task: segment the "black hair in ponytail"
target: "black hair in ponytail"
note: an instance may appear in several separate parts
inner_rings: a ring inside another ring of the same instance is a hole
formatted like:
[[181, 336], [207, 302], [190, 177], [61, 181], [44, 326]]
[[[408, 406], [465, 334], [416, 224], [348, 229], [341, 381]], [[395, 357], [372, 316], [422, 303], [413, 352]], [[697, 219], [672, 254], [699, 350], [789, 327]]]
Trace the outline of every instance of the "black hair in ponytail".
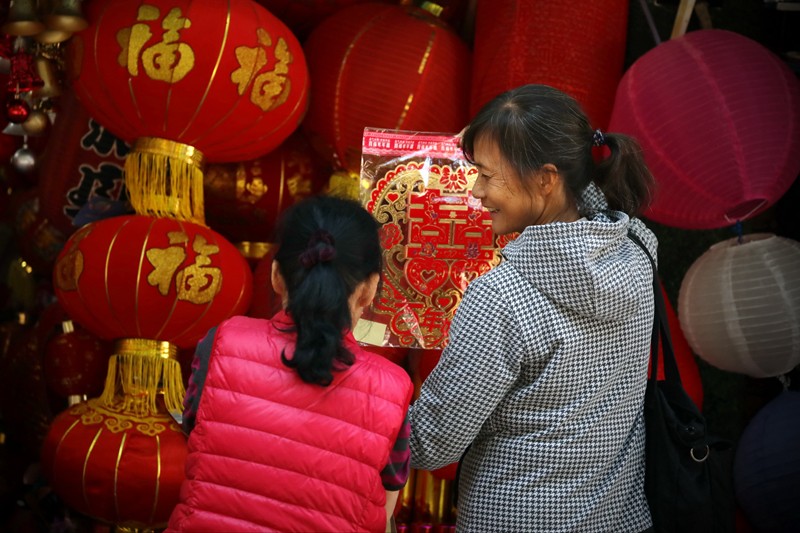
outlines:
[[382, 259], [377, 221], [356, 202], [335, 197], [319, 196], [302, 201], [288, 209], [281, 218], [277, 231], [278, 250], [275, 255], [279, 270], [285, 281], [288, 294], [287, 311], [294, 321], [297, 339], [294, 353], [290, 359], [282, 353], [282, 362], [297, 371], [303, 381], [327, 386], [333, 379], [333, 371], [353, 363], [353, 356], [342, 344], [343, 333], [352, 328], [349, 299], [359, 284], [373, 274], [381, 272]]

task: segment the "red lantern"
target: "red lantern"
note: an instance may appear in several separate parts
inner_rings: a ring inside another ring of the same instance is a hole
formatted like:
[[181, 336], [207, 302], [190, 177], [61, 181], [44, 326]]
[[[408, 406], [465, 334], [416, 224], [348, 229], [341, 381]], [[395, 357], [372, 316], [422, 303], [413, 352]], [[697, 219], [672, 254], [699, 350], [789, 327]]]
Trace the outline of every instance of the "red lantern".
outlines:
[[247, 314], [252, 317], [268, 319], [281, 309], [282, 305], [280, 298], [273, 290], [271, 278], [272, 264], [276, 250], [274, 246], [269, 245], [266, 253], [258, 262], [254, 272], [253, 281], [253, 296], [251, 300], [251, 304]]
[[180, 486], [184, 478], [184, 466], [187, 453], [186, 440], [179, 427], [169, 415], [156, 413], [144, 416], [126, 410], [122, 401], [108, 407], [94, 399], [76, 405], [59, 414], [52, 424], [42, 447], [41, 460], [44, 475], [53, 489], [69, 507], [89, 516], [127, 528], [140, 529], [164, 527], [178, 498]]
[[365, 127], [425, 131], [458, 132], [466, 123], [470, 53], [466, 45], [452, 30], [425, 11], [393, 5], [366, 3], [341, 10], [324, 21], [313, 31], [304, 45], [313, 86], [308, 115], [302, 124], [315, 147], [339, 168], [357, 174], [360, 170], [362, 134]]
[[125, 163], [126, 183], [135, 211], [159, 215], [176, 208], [180, 219], [202, 222], [202, 167], [205, 160], [217, 162], [252, 160], [275, 148], [297, 128], [307, 106], [308, 75], [303, 52], [296, 38], [286, 26], [253, 0], [218, 2], [191, 0], [152, 0], [142, 3], [119, 0], [93, 0], [87, 7], [88, 28], [70, 40], [70, 69], [76, 94], [92, 116], [125, 141], [135, 144]]
[[491, 99], [505, 91], [527, 83], [535, 83], [553, 86], [569, 94], [581, 103], [594, 127], [605, 129], [612, 111], [617, 84], [623, 72], [627, 30], [628, 0], [613, 0], [602, 2], [556, 2], [545, 0], [497, 0], [490, 2], [478, 2], [475, 21], [474, 61], [470, 110], [473, 115]]
[[638, 59], [628, 70], [619, 84], [610, 130], [631, 134], [640, 141], [646, 160], [658, 183], [654, 200], [644, 216], [663, 224], [688, 229], [708, 229], [724, 227], [749, 218], [767, 209], [787, 191], [800, 171], [800, 86], [795, 75], [783, 61], [760, 44], [736, 33], [720, 30], [698, 30], [663, 43]]
[[170, 342], [180, 347], [192, 347], [209, 329], [231, 315], [241, 314], [248, 308], [252, 289], [252, 275], [248, 265], [236, 248], [220, 235], [206, 227], [172, 219], [131, 215], [111, 218], [84, 226], [70, 238], [58, 258], [53, 272], [56, 295], [69, 316], [102, 339], [141, 338]]
[[46, 347], [44, 359], [44, 375], [49, 391], [61, 397], [82, 396], [94, 397], [102, 392], [106, 376], [107, 362], [111, 352], [111, 346], [101, 341], [84, 329], [75, 329], [71, 321], [62, 322], [63, 332], [50, 339]]
[[51, 134], [53, 141], [47, 144], [41, 157], [37, 172], [40, 178], [41, 209], [44, 216], [67, 237], [78, 228], [73, 224], [77, 214], [88, 203], [98, 197], [113, 201], [126, 201], [126, 195], [123, 180], [123, 162], [130, 149], [129, 145], [116, 137], [94, 120], [76, 99], [72, 91], [65, 91], [59, 98], [59, 107]]
[[[304, 38], [322, 21], [336, 12], [355, 4], [363, 3], [367, 1], [379, 2], [380, 0], [256, 0], [291, 28], [299, 38]], [[386, 3], [392, 0], [382, 0]]]
[[211, 227], [233, 242], [274, 242], [273, 233], [277, 219], [286, 207], [304, 198], [321, 192], [330, 174], [327, 166], [312, 148], [302, 132], [297, 131], [279, 147], [260, 158], [246, 162], [210, 165], [205, 172], [204, 185], [207, 221]]

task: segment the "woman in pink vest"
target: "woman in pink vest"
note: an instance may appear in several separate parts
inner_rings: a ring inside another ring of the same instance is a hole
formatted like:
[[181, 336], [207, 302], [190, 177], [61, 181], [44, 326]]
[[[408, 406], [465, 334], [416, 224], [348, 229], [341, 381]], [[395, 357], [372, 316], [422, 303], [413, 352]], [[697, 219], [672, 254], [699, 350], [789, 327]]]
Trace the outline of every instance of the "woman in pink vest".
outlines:
[[272, 270], [272, 284], [284, 307], [270, 320], [234, 316], [213, 330], [199, 344], [186, 397], [184, 426], [189, 433], [186, 475], [179, 502], [170, 519], [168, 531], [264, 532], [268, 531], [307, 532], [386, 531], [399, 492], [408, 477], [408, 428], [406, 416], [413, 388], [407, 373], [394, 363], [361, 349], [350, 331], [377, 292], [382, 258], [376, 221], [357, 203], [331, 197], [318, 197], [296, 204], [283, 216], [278, 232], [278, 248]]

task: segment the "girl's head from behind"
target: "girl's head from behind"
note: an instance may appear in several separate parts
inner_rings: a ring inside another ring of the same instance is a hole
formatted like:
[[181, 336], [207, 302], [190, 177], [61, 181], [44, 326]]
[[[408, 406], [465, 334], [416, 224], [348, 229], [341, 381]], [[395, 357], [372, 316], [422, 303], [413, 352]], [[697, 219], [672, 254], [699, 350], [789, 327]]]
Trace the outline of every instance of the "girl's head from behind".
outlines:
[[296, 349], [291, 359], [284, 356], [284, 363], [296, 369], [304, 381], [326, 385], [331, 382], [334, 369], [352, 364], [354, 356], [342, 346], [342, 335], [353, 327], [352, 321], [359, 311], [373, 299], [381, 271], [382, 257], [377, 224], [373, 217], [356, 202], [333, 197], [320, 196], [302, 201], [289, 208], [280, 219], [277, 230], [278, 249], [273, 266], [273, 286], [283, 299], [285, 308], [294, 321], [297, 336]]
[[[545, 172], [556, 171], [568, 196], [567, 200], [579, 208], [578, 201], [587, 185], [595, 180], [606, 195], [611, 208], [634, 214], [648, 198], [652, 179], [644, 163], [638, 143], [632, 138], [619, 134], [596, 135], [579, 103], [566, 93], [548, 86], [531, 84], [515, 88], [498, 96], [484, 106], [463, 132], [462, 145], [466, 158], [474, 162], [476, 145], [490, 143], [496, 146], [505, 162], [519, 178], [524, 188], [531, 192], [531, 183]], [[612, 155], [598, 166], [591, 150], [599, 141], [608, 147]]]

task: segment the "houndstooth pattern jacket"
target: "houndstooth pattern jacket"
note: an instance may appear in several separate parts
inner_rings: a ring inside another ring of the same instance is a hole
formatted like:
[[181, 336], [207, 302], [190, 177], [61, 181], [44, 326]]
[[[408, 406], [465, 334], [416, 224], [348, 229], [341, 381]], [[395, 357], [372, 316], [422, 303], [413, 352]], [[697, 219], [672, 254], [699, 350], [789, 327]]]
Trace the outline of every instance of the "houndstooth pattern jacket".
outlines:
[[457, 527], [458, 532], [641, 532], [652, 525], [644, 493], [644, 442], [643, 399], [647, 376], [653, 311], [652, 272], [646, 255], [626, 236], [630, 227], [656, 257], [656, 237], [638, 220], [614, 211], [596, 213], [580, 221], [529, 227], [502, 251], [506, 260], [469, 286], [452, 323], [449, 342], [437, 366], [424, 383], [410, 413], [412, 467], [431, 470], [458, 461], [469, 445], [460, 476]]

